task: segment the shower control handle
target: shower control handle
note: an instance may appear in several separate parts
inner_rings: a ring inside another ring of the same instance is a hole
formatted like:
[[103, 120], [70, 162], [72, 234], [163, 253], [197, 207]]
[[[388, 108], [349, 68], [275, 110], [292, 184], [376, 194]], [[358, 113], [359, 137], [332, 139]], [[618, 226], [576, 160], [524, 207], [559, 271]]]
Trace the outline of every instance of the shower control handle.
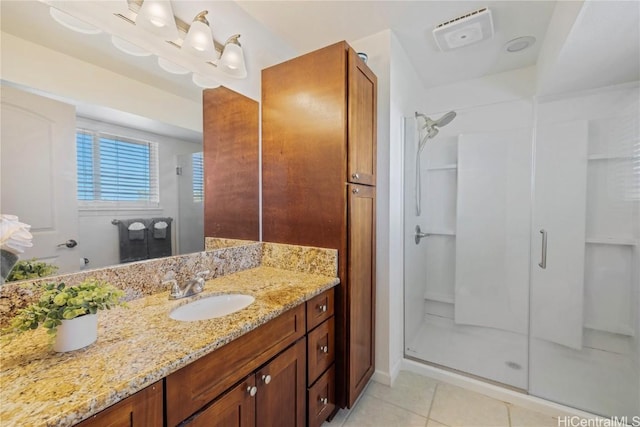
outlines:
[[538, 264], [542, 269], [546, 269], [547, 259], [547, 231], [541, 228], [540, 233], [542, 235], [541, 256], [541, 262]]
[[419, 225], [416, 225], [415, 230], [414, 240], [416, 245], [419, 244], [421, 239], [429, 236], [429, 233], [425, 233], [421, 232], [421, 229]]

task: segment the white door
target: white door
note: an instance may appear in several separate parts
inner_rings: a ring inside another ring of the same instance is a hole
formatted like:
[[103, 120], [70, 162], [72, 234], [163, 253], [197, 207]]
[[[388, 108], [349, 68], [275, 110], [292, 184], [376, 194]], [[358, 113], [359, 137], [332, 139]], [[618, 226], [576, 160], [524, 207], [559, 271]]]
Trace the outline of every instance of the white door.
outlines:
[[0, 191], [0, 213], [17, 215], [21, 222], [31, 225], [34, 246], [19, 256], [21, 260], [36, 258], [57, 265], [60, 273], [78, 270], [80, 257], [78, 247], [70, 248], [60, 244], [77, 239], [78, 221], [77, 217], [75, 123], [75, 107], [43, 97], [1, 85], [1, 115], [2, 119], [0, 147], [1, 170]]

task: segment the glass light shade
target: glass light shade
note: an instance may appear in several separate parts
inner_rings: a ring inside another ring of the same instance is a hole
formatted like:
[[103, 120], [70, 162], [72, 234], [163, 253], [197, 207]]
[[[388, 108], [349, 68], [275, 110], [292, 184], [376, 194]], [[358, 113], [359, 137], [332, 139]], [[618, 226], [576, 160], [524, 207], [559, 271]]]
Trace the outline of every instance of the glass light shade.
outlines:
[[163, 70], [173, 74], [183, 75], [184, 74], [188, 74], [190, 71], [187, 69], [161, 57], [158, 57], [158, 64]]
[[199, 74], [194, 73], [192, 77], [192, 79], [193, 83], [200, 87], [205, 88], [212, 88], [219, 87], [220, 83], [208, 77], [203, 76]]
[[213, 38], [210, 28], [207, 24], [196, 20], [191, 25], [182, 45], [182, 49], [192, 54], [207, 60], [211, 60], [216, 59], [217, 55], [214, 45]]
[[144, 0], [136, 18], [136, 24], [146, 30], [163, 37], [166, 40], [176, 40], [179, 35], [170, 1], [166, 0]]
[[51, 17], [57, 22], [61, 25], [69, 29], [80, 33], [92, 35], [99, 34], [103, 31], [102, 30], [92, 25], [86, 23], [78, 19], [73, 16], [52, 7], [50, 7], [49, 12]]
[[243, 52], [240, 45], [233, 43], [226, 43], [223, 53], [218, 63], [218, 67], [227, 74], [233, 77], [240, 78], [245, 78], [247, 75]]
[[153, 54], [142, 48], [141, 48], [134, 44], [128, 41], [118, 37], [112, 35], [111, 40], [113, 45], [120, 50], [128, 54], [133, 56], [144, 57], [150, 56]]

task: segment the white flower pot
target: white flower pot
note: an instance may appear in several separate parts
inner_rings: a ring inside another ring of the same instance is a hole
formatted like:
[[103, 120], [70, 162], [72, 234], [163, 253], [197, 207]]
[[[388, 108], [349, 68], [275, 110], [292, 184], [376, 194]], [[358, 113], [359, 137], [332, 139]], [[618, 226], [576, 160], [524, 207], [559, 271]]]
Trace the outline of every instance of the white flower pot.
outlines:
[[57, 352], [66, 352], [76, 350], [88, 346], [97, 340], [97, 314], [90, 314], [67, 320], [62, 320], [62, 324], [57, 327], [57, 331], [55, 341], [52, 349]]

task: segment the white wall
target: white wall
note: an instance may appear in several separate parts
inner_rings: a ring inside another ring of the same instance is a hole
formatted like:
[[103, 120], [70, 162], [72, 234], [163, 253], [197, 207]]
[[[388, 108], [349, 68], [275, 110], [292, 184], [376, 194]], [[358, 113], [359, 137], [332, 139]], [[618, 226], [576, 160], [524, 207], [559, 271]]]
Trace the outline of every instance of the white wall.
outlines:
[[403, 117], [412, 115], [420, 106], [424, 89], [404, 50], [393, 33], [387, 30], [359, 40], [349, 42], [354, 49], [367, 53], [369, 66], [378, 77], [378, 111], [377, 170], [377, 264], [376, 281], [377, 285], [376, 318], [376, 372], [374, 378], [381, 383], [391, 384], [398, 372], [403, 355], [403, 169]]
[[202, 111], [201, 102], [194, 102], [121, 75], [19, 38], [4, 32], [0, 35], [2, 39], [2, 73], [0, 77], [4, 80], [87, 104], [103, 106], [192, 130], [202, 133]]
[[79, 127], [152, 141], [158, 142], [159, 178], [160, 199], [158, 209], [117, 210], [89, 209], [80, 209], [78, 216], [79, 225], [78, 236], [78, 256], [87, 258], [91, 261], [86, 267], [91, 269], [120, 263], [119, 254], [118, 228], [110, 222], [114, 219], [145, 218], [158, 217], [172, 217], [174, 220], [171, 226], [173, 235], [172, 248], [175, 254], [179, 219], [178, 210], [178, 177], [176, 173], [176, 155], [201, 151], [202, 147], [196, 144], [145, 132], [79, 117], [77, 123]]

